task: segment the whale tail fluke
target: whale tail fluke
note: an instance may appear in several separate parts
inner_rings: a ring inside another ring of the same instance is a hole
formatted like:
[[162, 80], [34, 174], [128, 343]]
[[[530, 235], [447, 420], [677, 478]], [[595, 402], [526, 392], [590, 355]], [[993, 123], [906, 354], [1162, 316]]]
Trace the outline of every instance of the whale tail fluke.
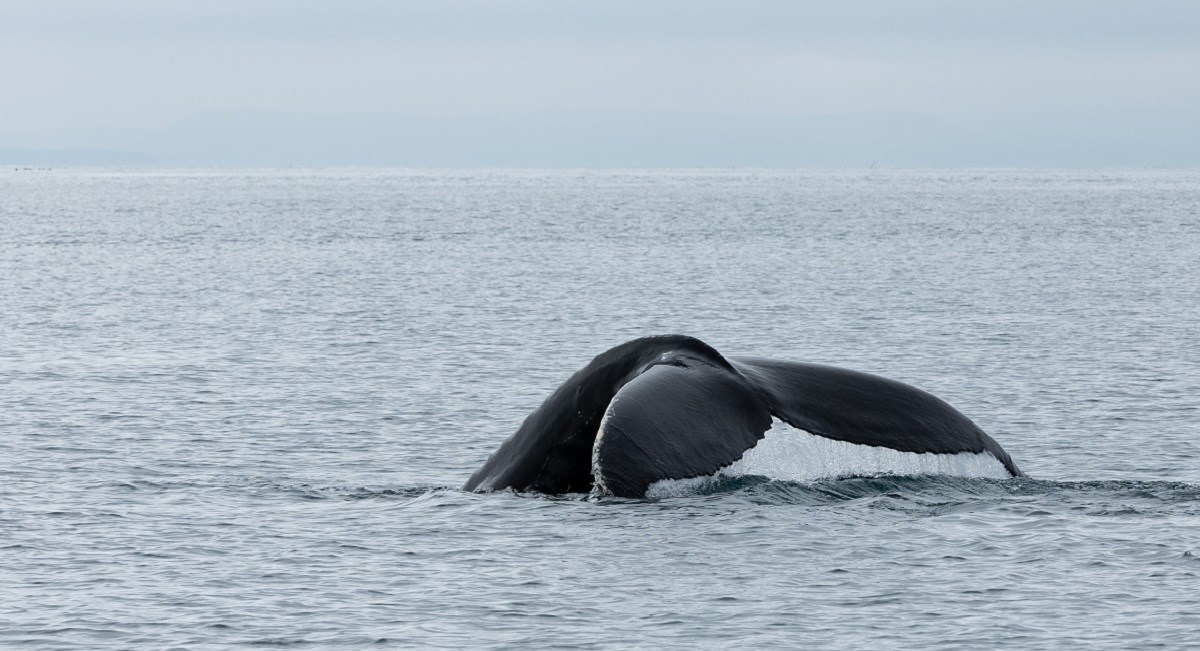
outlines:
[[466, 491], [510, 489], [558, 494], [594, 490], [622, 497], [641, 497], [655, 481], [707, 476], [737, 461], [762, 438], [775, 417], [817, 436], [855, 444], [888, 448], [903, 452], [943, 454], [990, 453], [1014, 476], [1023, 475], [1003, 448], [972, 421], [945, 402], [915, 387], [874, 375], [827, 366], [752, 358], [728, 359], [696, 338], [673, 335], [635, 340], [604, 352], [560, 386], [463, 486]]

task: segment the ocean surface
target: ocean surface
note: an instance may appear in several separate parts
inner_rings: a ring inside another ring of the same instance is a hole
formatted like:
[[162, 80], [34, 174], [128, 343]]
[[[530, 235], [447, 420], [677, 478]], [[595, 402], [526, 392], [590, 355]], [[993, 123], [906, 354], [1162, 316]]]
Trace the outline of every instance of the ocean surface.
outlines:
[[[810, 171], [18, 170], [0, 170], [0, 647], [81, 649], [282, 647], [685, 648], [1181, 648], [1200, 641], [1200, 171]], [[555, 387], [599, 352], [633, 337], [665, 333], [693, 334], [724, 353], [821, 362], [880, 374], [929, 390], [972, 418], [1007, 449], [1029, 479], [897, 475], [779, 480], [746, 472], [647, 500], [463, 493], [461, 484]]]

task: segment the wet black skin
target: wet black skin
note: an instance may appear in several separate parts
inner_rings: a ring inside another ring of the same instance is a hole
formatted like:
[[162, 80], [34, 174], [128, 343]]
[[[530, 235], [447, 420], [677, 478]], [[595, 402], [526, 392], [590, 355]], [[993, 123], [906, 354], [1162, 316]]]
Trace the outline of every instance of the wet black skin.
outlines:
[[650, 484], [662, 479], [682, 479], [710, 474], [735, 461], [762, 438], [774, 417], [822, 437], [909, 452], [956, 453], [991, 453], [1015, 476], [1023, 475], [1006, 452], [967, 417], [931, 394], [887, 378], [829, 366], [751, 358], [728, 359], [700, 340], [680, 335], [640, 338], [605, 351], [561, 385], [463, 486], [465, 491], [510, 490], [556, 494], [591, 491], [594, 486], [593, 455], [595, 451], [602, 492], [623, 497], [642, 497]]

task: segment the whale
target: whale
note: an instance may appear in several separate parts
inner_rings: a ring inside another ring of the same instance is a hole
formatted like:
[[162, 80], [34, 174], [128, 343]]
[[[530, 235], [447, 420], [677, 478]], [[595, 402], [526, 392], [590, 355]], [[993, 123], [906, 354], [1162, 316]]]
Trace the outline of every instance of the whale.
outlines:
[[506, 490], [555, 495], [578, 493], [641, 499], [658, 482], [709, 476], [741, 460], [778, 421], [819, 438], [860, 446], [926, 455], [978, 455], [998, 464], [1005, 476], [1024, 476], [1007, 452], [975, 423], [946, 402], [918, 388], [881, 376], [827, 365], [749, 357], [726, 357], [700, 339], [683, 335], [663, 335], [636, 339], [604, 351], [560, 385], [462, 486], [464, 491], [483, 492]]

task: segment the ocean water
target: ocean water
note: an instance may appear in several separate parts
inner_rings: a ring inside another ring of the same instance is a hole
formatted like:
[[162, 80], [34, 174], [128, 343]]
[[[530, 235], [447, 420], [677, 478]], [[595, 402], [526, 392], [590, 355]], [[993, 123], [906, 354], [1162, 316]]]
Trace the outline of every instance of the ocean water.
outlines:
[[[27, 648], [421, 647], [938, 648], [1186, 647], [1200, 640], [1200, 171], [758, 171], [0, 170], [0, 646]], [[878, 474], [851, 478], [726, 476], [649, 500], [462, 493], [460, 485], [561, 381], [604, 349], [633, 337], [664, 332], [695, 335], [725, 353], [828, 363], [881, 374], [930, 390], [972, 418], [1008, 450], [1029, 479]]]

